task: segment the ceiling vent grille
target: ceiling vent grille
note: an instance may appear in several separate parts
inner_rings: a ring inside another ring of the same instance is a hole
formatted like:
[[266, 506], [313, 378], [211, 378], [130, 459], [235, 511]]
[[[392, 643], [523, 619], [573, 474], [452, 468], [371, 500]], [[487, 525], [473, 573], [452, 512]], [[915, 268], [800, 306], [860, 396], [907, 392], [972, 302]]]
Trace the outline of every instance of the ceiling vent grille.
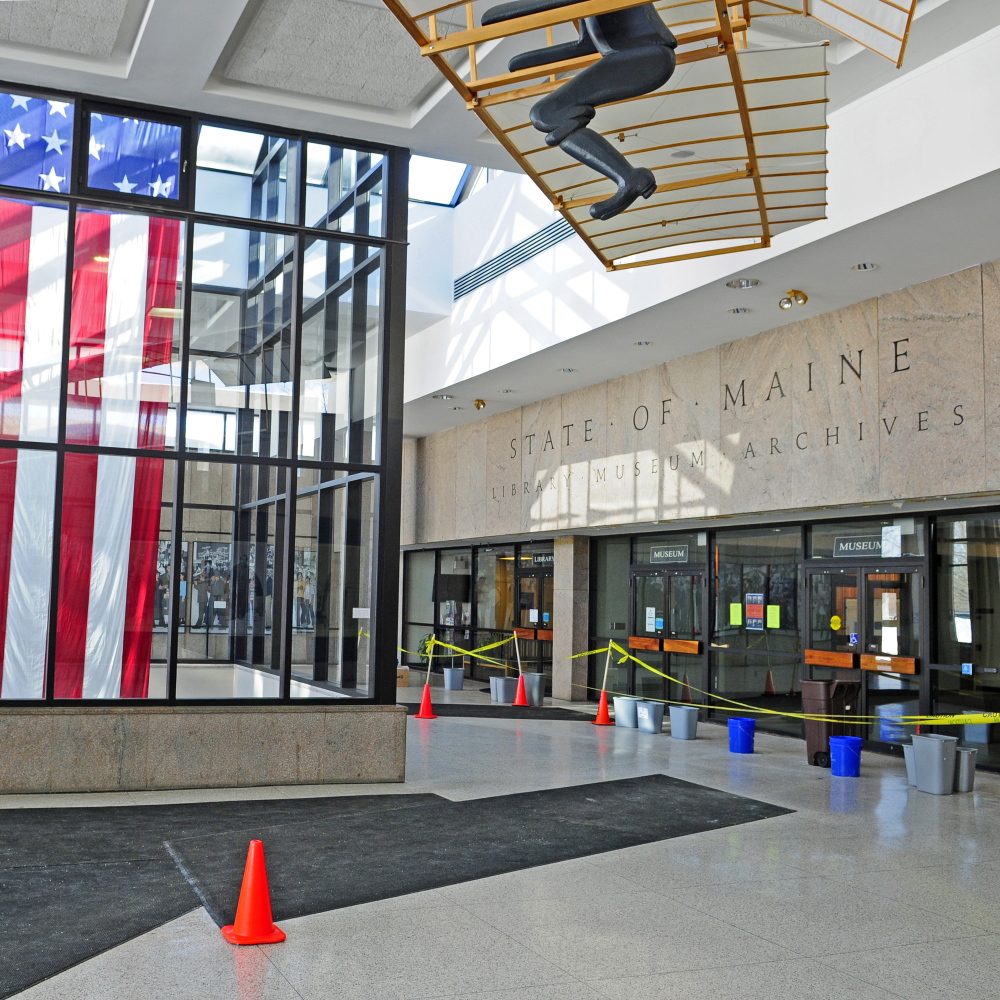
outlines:
[[478, 267], [458, 277], [454, 282], [454, 300], [456, 301], [546, 250], [561, 242], [573, 234], [572, 228], [566, 220], [561, 218]]

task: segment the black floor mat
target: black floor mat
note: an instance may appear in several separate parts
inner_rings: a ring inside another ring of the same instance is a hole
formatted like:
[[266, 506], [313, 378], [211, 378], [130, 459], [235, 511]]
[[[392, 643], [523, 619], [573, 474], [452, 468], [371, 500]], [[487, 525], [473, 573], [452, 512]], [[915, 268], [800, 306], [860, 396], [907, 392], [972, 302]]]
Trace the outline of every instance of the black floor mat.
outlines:
[[[486, 705], [468, 704], [436, 704], [432, 707], [435, 715], [445, 717], [490, 718], [503, 719], [563, 721], [581, 721], [588, 722], [593, 720], [594, 715], [567, 709], [550, 707], [532, 708], [495, 704]], [[415, 715], [419, 710], [419, 703], [402, 703], [409, 715]]]
[[660, 775], [459, 802], [432, 795], [341, 796], [294, 800], [215, 802], [171, 806], [13, 810], [0, 812], [0, 927], [4, 928], [0, 960], [0, 997], [6, 997], [203, 904], [221, 925], [233, 919], [249, 838], [264, 839], [275, 916], [279, 920], [784, 814], [790, 810]]

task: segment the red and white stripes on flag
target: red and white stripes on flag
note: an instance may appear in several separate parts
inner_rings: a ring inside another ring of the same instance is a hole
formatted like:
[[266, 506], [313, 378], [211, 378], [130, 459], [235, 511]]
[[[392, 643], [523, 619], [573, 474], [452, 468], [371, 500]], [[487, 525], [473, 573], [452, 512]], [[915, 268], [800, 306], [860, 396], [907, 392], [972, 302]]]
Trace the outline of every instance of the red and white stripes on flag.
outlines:
[[[144, 698], [148, 690], [164, 463], [159, 459], [66, 453], [63, 481], [54, 695], [58, 698]], [[153, 311], [175, 307], [182, 222], [129, 214], [81, 211], [76, 220], [70, 332], [66, 442], [112, 448], [164, 448], [168, 402], [162, 388], [143, 378], [143, 371], [171, 363], [174, 321]], [[4, 355], [17, 361], [13, 369], [8, 360], [2, 415], [3, 437], [47, 441], [56, 440], [64, 284], [66, 241], [66, 212], [60, 209], [0, 203], [0, 279], [5, 289], [23, 269], [27, 292], [19, 359], [9, 347], [19, 339], [3, 311]], [[51, 453], [0, 451], [0, 586], [7, 575], [7, 606], [0, 613], [4, 638], [0, 698], [40, 698], [44, 693], [46, 631], [55, 501], [55, 457]], [[13, 237], [6, 216], [17, 215], [22, 239]], [[33, 293], [39, 318], [31, 324]], [[7, 433], [18, 417], [18, 434]]]

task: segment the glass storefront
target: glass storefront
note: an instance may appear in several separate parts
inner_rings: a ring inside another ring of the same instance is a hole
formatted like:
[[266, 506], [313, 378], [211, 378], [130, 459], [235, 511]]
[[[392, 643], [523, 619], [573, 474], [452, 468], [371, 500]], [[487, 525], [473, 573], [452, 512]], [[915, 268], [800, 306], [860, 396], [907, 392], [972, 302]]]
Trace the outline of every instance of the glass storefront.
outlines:
[[[519, 657], [525, 670], [545, 673], [551, 683], [554, 554], [552, 542], [534, 542], [521, 545], [499, 545], [406, 552], [404, 575], [403, 643], [399, 662], [410, 667], [426, 669], [425, 645], [431, 637], [457, 648], [453, 658], [434, 660], [434, 666], [467, 664], [467, 676], [485, 680], [492, 674], [514, 671]], [[513, 640], [485, 655], [505, 663], [506, 668], [472, 657], [464, 657], [459, 650], [471, 650], [507, 639]]]
[[397, 498], [383, 494], [383, 476], [397, 468], [399, 446], [384, 403], [395, 380], [384, 368], [401, 353], [402, 329], [389, 330], [387, 298], [403, 294], [399, 264], [405, 235], [405, 194], [387, 212], [386, 191], [404, 190], [405, 150], [351, 148], [333, 139], [219, 123], [171, 110], [143, 115], [80, 97], [28, 92], [18, 96], [27, 138], [57, 107], [62, 138], [45, 151], [36, 142], [0, 173], [0, 348], [4, 386], [0, 402], [0, 697], [8, 701], [80, 699], [212, 700], [315, 698], [392, 698], [396, 562], [377, 551], [394, 552], [399, 519]]

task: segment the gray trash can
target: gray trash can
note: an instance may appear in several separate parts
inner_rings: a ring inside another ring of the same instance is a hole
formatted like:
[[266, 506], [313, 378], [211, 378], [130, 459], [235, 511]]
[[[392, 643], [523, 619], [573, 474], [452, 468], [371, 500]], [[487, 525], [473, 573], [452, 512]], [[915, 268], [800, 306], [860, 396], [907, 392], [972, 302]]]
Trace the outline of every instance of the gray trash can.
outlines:
[[916, 772], [915, 768], [913, 748], [912, 744], [903, 744], [902, 747], [904, 754], [904, 759], [908, 784], [912, 786], [916, 786]]
[[458, 691], [463, 689], [464, 677], [464, 667], [443, 667], [444, 681], [444, 689], [450, 691]]
[[695, 740], [698, 720], [698, 708], [692, 706], [672, 705], [669, 708], [670, 734], [673, 739], [689, 740]]
[[497, 682], [501, 679], [499, 675], [492, 675], [489, 677], [491, 701], [499, 701], [499, 694], [497, 684]]
[[497, 701], [503, 704], [512, 704], [516, 696], [518, 679], [515, 675], [514, 677], [497, 677]]
[[662, 730], [664, 707], [663, 703], [640, 700], [636, 702], [636, 710], [638, 727], [639, 731], [658, 735]]
[[638, 728], [637, 709], [640, 699], [629, 696], [614, 696], [613, 700], [616, 726], [624, 728]]
[[542, 673], [524, 673], [525, 692], [528, 702], [531, 707], [542, 707], [544, 698], [545, 686], [545, 675]]
[[975, 748], [958, 747], [956, 751], [956, 762], [954, 792], [972, 792], [974, 789], [975, 767], [977, 752]]
[[912, 739], [917, 788], [923, 792], [940, 795], [952, 794], [954, 790], [957, 737], [953, 737], [934, 734], [914, 735]]

